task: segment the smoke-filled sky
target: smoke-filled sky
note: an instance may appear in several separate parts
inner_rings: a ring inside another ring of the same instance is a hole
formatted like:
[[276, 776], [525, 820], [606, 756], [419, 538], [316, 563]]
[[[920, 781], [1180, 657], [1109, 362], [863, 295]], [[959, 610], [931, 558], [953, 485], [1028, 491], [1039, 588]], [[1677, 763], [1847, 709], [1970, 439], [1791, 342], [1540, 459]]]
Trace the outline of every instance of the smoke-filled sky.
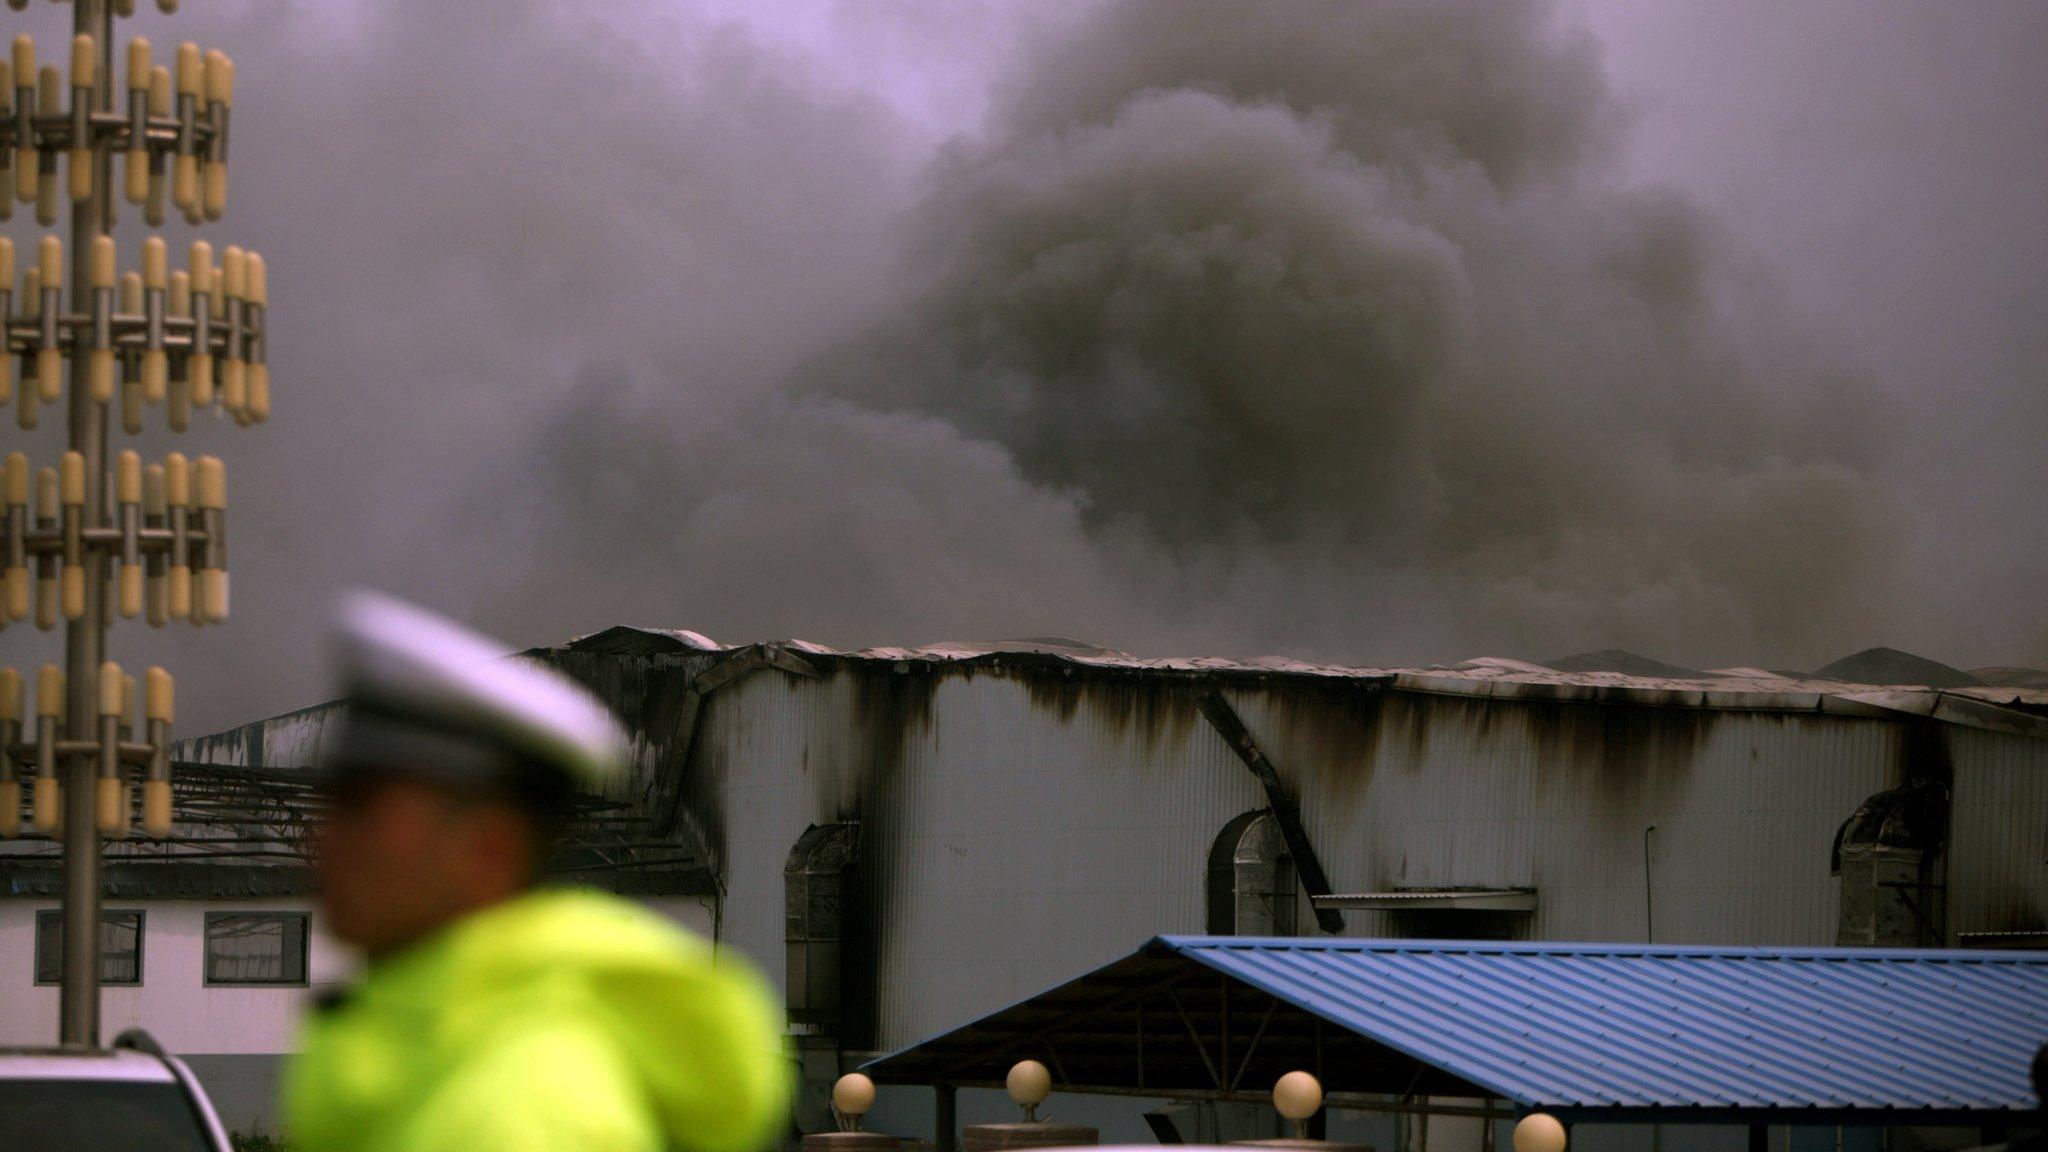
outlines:
[[[527, 646], [623, 622], [693, 628], [729, 642], [796, 635], [840, 646], [1062, 634], [1147, 654], [1285, 654], [1374, 665], [1624, 647], [1681, 664], [1811, 667], [1863, 646], [1896, 645], [1962, 666], [2047, 663], [2048, 348], [2048, 10], [2036, 4], [1248, 3], [1118, 0], [1108, 3], [197, 0], [168, 20], [146, 9], [129, 31], [225, 48], [239, 61], [231, 211], [206, 237], [261, 248], [272, 266], [274, 422], [144, 444], [224, 454], [231, 468], [235, 619], [207, 631], [118, 628], [112, 655], [180, 672], [187, 733], [311, 703], [325, 694], [319, 636], [335, 590], [363, 583], [419, 598]], [[10, 628], [6, 662], [32, 664], [56, 646]], [[30, 23], [54, 38], [65, 10]]]

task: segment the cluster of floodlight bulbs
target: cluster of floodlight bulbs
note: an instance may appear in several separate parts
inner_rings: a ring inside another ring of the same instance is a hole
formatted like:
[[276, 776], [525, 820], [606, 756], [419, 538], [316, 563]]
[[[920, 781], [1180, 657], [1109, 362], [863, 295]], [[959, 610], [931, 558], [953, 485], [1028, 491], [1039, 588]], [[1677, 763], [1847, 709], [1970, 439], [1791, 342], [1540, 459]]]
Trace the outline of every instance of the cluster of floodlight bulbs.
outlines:
[[93, 402], [119, 405], [122, 428], [132, 435], [143, 431], [148, 408], [162, 404], [169, 429], [185, 431], [194, 412], [217, 408], [243, 426], [267, 421], [271, 411], [271, 380], [267, 362], [268, 274], [263, 256], [230, 244], [215, 263], [213, 245], [201, 239], [190, 243], [187, 269], [169, 270], [166, 243], [155, 235], [144, 240], [141, 271], [118, 272], [116, 242], [108, 235], [94, 238], [90, 262], [91, 304], [86, 313], [68, 313], [64, 305], [65, 251], [60, 237], [45, 235], [15, 291], [15, 246], [0, 236], [0, 314], [8, 320], [8, 344], [0, 350], [0, 406], [17, 397], [13, 361], [19, 359], [17, 423], [26, 431], [38, 427], [42, 407], [59, 403], [64, 393], [63, 357], [84, 358]]
[[[127, 102], [120, 115], [97, 114], [98, 45], [90, 34], [79, 34], [72, 39], [69, 78], [54, 64], [38, 67], [36, 40], [27, 34], [15, 37], [10, 60], [0, 61], [0, 133], [11, 156], [0, 152], [0, 171], [12, 166], [15, 198], [34, 205], [38, 222], [54, 225], [65, 190], [73, 201], [87, 200], [95, 190], [96, 144], [105, 143], [124, 155], [124, 197], [142, 208], [151, 227], [163, 223], [166, 198], [192, 225], [221, 218], [226, 209], [229, 120], [233, 101], [234, 65], [225, 53], [185, 42], [177, 49], [175, 81], [169, 68], [152, 65], [151, 42], [139, 36], [128, 41]], [[11, 218], [13, 202], [0, 197], [0, 219]], [[59, 155], [68, 157], [68, 180], [58, 180]]]
[[[136, 740], [133, 726], [138, 694], [137, 679], [109, 660], [98, 671], [97, 730], [89, 738], [99, 760], [94, 798], [96, 827], [103, 836], [125, 840], [134, 821], [136, 784], [128, 770], [140, 766], [140, 823], [145, 836], [167, 838], [172, 830], [169, 748], [169, 729], [174, 716], [174, 682], [163, 667], [148, 667], [143, 686], [143, 739]], [[36, 831], [54, 838], [62, 836], [64, 795], [59, 783], [61, 756], [89, 737], [65, 730], [67, 683], [62, 669], [46, 664], [37, 679], [34, 717], [27, 715], [24, 678], [12, 668], [0, 668], [0, 762], [0, 839], [16, 838], [22, 830], [24, 789], [16, 764], [30, 768], [29, 822]]]
[[[82, 313], [66, 307], [64, 241], [46, 234], [17, 287], [14, 243], [0, 236], [0, 405], [18, 402], [17, 423], [25, 430], [38, 427], [41, 408], [65, 400], [66, 357], [84, 365], [81, 384], [94, 404], [117, 407], [124, 431], [140, 433], [149, 407], [163, 405], [167, 427], [182, 432], [195, 412], [217, 409], [243, 425], [263, 422], [271, 410], [266, 350], [267, 268], [257, 253], [192, 243], [187, 269], [171, 270], [162, 238], [145, 240], [139, 270], [120, 272], [113, 238], [95, 237], [89, 259], [89, 304]], [[57, 224], [64, 200], [82, 204], [103, 190], [111, 219], [114, 172], [113, 155], [123, 161], [118, 192], [154, 228], [173, 206], [192, 226], [221, 219], [227, 204], [227, 156], [235, 67], [226, 54], [182, 43], [173, 69], [153, 64], [150, 41], [137, 36], [127, 43], [127, 98], [103, 109], [97, 101], [101, 47], [87, 34], [72, 38], [69, 75], [54, 64], [38, 65], [35, 40], [23, 34], [0, 62], [0, 221], [11, 219], [18, 199], [44, 227]], [[112, 457], [104, 516], [86, 516], [86, 459], [67, 451], [58, 467], [32, 469], [25, 453], [8, 453], [0, 481], [0, 629], [31, 619], [44, 630], [85, 616], [89, 573], [104, 573], [103, 603], [126, 618], [216, 624], [228, 615], [225, 467], [217, 457], [171, 453], [147, 467], [132, 449]], [[63, 835], [61, 765], [68, 756], [96, 756], [95, 822], [100, 834], [119, 839], [131, 832], [138, 783], [142, 830], [159, 839], [172, 833], [169, 748], [175, 689], [168, 671], [150, 666], [138, 694], [137, 679], [109, 660], [95, 670], [96, 731], [67, 731], [67, 674], [46, 664], [36, 677], [32, 717], [22, 673], [0, 667], [0, 839], [21, 833], [25, 798], [29, 824], [47, 836]], [[112, 0], [114, 15], [133, 16], [135, 0]], [[175, 13], [178, 0], [155, 0], [160, 12]]]
[[[0, 240], [0, 312], [10, 323], [8, 356], [17, 337], [24, 352], [18, 424], [35, 428], [40, 406], [61, 398], [61, 352], [86, 353], [96, 401], [113, 401], [116, 362], [128, 367], [121, 414], [127, 432], [141, 431], [144, 404], [166, 403], [172, 429], [182, 429], [193, 410], [215, 404], [241, 424], [262, 422], [270, 412], [270, 386], [264, 344], [268, 272], [261, 256], [229, 245], [216, 268], [210, 243], [194, 241], [188, 270], [169, 272], [164, 241], [153, 236], [145, 243], [141, 271], [118, 274], [113, 238], [97, 237], [89, 263], [93, 305], [88, 315], [67, 314], [62, 305], [64, 254], [60, 238], [45, 235], [21, 283], [19, 316], [7, 297], [15, 294], [13, 245]], [[150, 42], [138, 36], [128, 44], [128, 114], [93, 119], [98, 48], [89, 34], [73, 38], [69, 108], [63, 106], [64, 78], [55, 66], [37, 67], [34, 39], [17, 36], [10, 63], [0, 60], [0, 170], [13, 166], [13, 196], [35, 204], [39, 223], [55, 224], [59, 211], [59, 154], [68, 155], [68, 192], [74, 202], [92, 197], [99, 149], [125, 154], [125, 194], [152, 226], [161, 224], [166, 193], [191, 224], [220, 219], [226, 209], [228, 118], [233, 101], [234, 67], [227, 55], [186, 42], [177, 51], [176, 100], [169, 70], [152, 66]], [[0, 174], [0, 220], [14, 208]], [[13, 373], [0, 373], [0, 404], [7, 401]]]
[[64, 452], [60, 468], [42, 467], [33, 478], [25, 453], [9, 452], [0, 471], [0, 485], [4, 485], [4, 567], [0, 567], [0, 628], [31, 619], [44, 631], [83, 618], [87, 609], [86, 585], [94, 551], [108, 553], [103, 599], [127, 619], [144, 617], [156, 628], [175, 620], [203, 625], [225, 621], [230, 606], [225, 527], [227, 496], [225, 464], [216, 456], [202, 456], [193, 462], [177, 451], [145, 467], [135, 450], [124, 450], [116, 457], [112, 490], [113, 524], [97, 531], [85, 528], [85, 461], [79, 452]]

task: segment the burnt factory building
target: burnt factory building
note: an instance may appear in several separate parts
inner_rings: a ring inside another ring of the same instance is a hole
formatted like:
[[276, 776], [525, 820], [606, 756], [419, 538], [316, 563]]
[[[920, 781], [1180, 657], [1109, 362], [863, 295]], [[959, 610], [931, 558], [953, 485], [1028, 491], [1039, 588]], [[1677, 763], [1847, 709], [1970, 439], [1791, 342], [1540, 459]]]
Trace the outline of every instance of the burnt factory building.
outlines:
[[[614, 801], [640, 821], [641, 839], [672, 851], [665, 889], [700, 929], [748, 955], [782, 986], [815, 1110], [837, 1072], [1031, 996], [1165, 933], [1736, 944], [2036, 947], [2048, 939], [2048, 691], [1925, 674], [1903, 686], [1733, 668], [1712, 673], [1584, 662], [1555, 668], [1493, 658], [1424, 669], [1349, 668], [1284, 661], [1146, 660], [1063, 641], [835, 651], [798, 641], [725, 647], [689, 632], [619, 627], [527, 655], [565, 669], [613, 703], [637, 732], [638, 771]], [[188, 742], [184, 759], [272, 771], [310, 765], [336, 714], [322, 706]]]

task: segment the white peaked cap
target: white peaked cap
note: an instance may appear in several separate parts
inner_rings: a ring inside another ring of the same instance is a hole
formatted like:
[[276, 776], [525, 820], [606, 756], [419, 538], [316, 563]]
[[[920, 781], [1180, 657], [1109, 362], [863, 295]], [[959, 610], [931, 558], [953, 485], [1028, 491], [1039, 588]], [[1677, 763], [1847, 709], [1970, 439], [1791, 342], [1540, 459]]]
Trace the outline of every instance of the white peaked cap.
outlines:
[[596, 791], [623, 774], [628, 758], [625, 734], [616, 716], [590, 692], [565, 676], [526, 660], [506, 657], [507, 647], [413, 604], [374, 592], [356, 591], [344, 597], [335, 634], [334, 655], [345, 693], [353, 707], [457, 739], [487, 745], [563, 772], [577, 787]]

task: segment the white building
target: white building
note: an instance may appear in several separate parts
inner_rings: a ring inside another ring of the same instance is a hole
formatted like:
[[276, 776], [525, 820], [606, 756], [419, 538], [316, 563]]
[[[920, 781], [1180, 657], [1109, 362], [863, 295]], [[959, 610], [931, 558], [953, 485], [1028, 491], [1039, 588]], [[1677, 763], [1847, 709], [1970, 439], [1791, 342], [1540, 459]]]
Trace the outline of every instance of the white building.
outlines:
[[[311, 904], [303, 895], [236, 900], [195, 890], [187, 900], [121, 883], [111, 887], [104, 904], [102, 1034], [109, 1038], [130, 1027], [147, 1027], [168, 1049], [185, 1055], [224, 1111], [244, 1127], [269, 1115], [278, 1054], [289, 1049], [300, 1001], [308, 989], [343, 978], [348, 960], [313, 924]], [[5, 965], [6, 992], [0, 996], [0, 1036], [9, 1044], [53, 1044], [58, 1032], [56, 887], [0, 901], [0, 959]]]
[[[660, 896], [671, 912], [747, 955], [785, 989], [813, 1127], [824, 1081], [867, 1053], [895, 1049], [1053, 985], [1163, 932], [1239, 932], [1808, 945], [1840, 943], [2002, 945], [2040, 940], [2048, 919], [2048, 690], [1986, 686], [1880, 686], [1748, 671], [1656, 677], [1485, 660], [1434, 669], [1356, 669], [1273, 661], [1146, 661], [1063, 642], [835, 652], [800, 642], [724, 648], [692, 633], [616, 628], [533, 654], [586, 681], [638, 730], [638, 771], [612, 800], [634, 819], [641, 866], [570, 874]], [[179, 1051], [223, 1055], [284, 1050], [287, 1007], [304, 989], [214, 989], [199, 971], [201, 912], [300, 906], [220, 888], [188, 899], [108, 903], [144, 909], [145, 976], [132, 1010]], [[312, 763], [336, 713], [322, 706], [186, 742], [182, 759], [280, 776]], [[28, 912], [49, 902], [18, 899], [0, 908], [0, 977], [32, 990]], [[0, 1043], [44, 1039], [55, 1026], [10, 993], [0, 1001]], [[914, 1104], [883, 1122], [913, 1134], [930, 1116]], [[208, 1012], [238, 994], [285, 1007]], [[192, 958], [161, 976], [152, 958], [185, 947]], [[1132, 1108], [1105, 1135], [1145, 1137]], [[309, 981], [322, 980], [317, 924], [310, 931]], [[109, 992], [109, 1028], [131, 1009]]]

